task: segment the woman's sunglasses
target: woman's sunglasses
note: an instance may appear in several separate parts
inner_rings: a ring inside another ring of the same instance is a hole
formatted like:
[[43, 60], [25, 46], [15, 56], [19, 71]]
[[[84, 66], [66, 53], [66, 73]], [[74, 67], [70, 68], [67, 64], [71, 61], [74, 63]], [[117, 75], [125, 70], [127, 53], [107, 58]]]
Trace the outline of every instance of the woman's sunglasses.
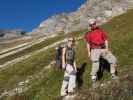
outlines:
[[74, 42], [74, 40], [67, 40], [70, 42]]

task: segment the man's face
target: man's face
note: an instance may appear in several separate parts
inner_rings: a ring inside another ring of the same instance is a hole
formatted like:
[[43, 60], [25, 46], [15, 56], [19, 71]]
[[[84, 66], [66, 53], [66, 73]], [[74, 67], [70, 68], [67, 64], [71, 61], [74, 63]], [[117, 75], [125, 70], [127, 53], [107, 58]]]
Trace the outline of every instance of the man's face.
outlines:
[[97, 28], [97, 27], [96, 23], [92, 24], [90, 26], [92, 30]]

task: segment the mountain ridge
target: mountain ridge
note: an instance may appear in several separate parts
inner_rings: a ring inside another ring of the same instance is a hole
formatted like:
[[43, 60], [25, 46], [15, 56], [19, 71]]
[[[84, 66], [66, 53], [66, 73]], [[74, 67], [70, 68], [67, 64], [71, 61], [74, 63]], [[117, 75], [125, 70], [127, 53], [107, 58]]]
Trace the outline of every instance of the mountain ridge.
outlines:
[[35, 29], [30, 33], [35, 34], [42, 34], [49, 35], [55, 33], [68, 33], [79, 30], [83, 29], [88, 28], [88, 19], [92, 18], [96, 18], [99, 22], [99, 24], [105, 22], [111, 18], [114, 18], [112, 17], [117, 16], [125, 12], [133, 7], [133, 2], [130, 0], [86, 0], [86, 2], [80, 6], [77, 10], [77, 11], [69, 13], [64, 13], [53, 16], [42, 22], [38, 27], [38, 28]]

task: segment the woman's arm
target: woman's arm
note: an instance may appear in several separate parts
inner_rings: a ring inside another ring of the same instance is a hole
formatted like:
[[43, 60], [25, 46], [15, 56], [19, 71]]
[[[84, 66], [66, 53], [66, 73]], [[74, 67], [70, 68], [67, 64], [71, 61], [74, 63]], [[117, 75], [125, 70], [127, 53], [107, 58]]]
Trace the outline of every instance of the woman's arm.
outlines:
[[66, 48], [63, 48], [62, 53], [62, 66], [65, 70], [66, 63], [65, 60], [65, 56]]
[[74, 68], [77, 73], [76, 61], [74, 61]]

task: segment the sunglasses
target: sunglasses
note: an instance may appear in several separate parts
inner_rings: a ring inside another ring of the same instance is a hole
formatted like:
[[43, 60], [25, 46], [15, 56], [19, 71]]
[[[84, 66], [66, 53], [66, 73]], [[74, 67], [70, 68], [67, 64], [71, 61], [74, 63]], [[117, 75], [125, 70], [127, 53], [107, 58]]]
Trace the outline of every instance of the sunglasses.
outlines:
[[91, 24], [88, 26], [93, 26], [97, 24], [95, 23]]
[[70, 42], [74, 42], [74, 40], [67, 40]]

